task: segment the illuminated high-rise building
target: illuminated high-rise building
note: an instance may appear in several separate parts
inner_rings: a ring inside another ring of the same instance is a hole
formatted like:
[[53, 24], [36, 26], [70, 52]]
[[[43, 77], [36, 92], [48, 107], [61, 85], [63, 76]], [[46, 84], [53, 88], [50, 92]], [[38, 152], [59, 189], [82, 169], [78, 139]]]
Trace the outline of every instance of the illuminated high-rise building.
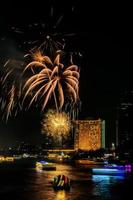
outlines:
[[117, 144], [119, 145], [123, 145], [127, 147], [129, 147], [133, 145], [133, 91], [128, 91], [123, 95], [122, 96], [121, 101], [117, 111], [118, 111], [117, 128], [116, 134], [117, 136]]
[[75, 150], [79, 150], [78, 149], [87, 151], [90, 150], [96, 150], [101, 148], [105, 148], [105, 121], [100, 119], [96, 120], [78, 120], [77, 122], [77, 126], [75, 135], [74, 146]]

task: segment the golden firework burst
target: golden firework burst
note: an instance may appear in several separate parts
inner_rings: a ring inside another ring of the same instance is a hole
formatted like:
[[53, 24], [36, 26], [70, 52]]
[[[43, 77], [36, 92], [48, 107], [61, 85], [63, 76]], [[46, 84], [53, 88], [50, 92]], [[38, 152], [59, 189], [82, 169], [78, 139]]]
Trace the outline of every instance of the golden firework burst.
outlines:
[[56, 138], [61, 138], [62, 136], [65, 137], [70, 133], [71, 125], [70, 119], [68, 115], [64, 112], [57, 112], [53, 110], [49, 110], [44, 117], [44, 119], [42, 121], [42, 133], [47, 133], [47, 134]]
[[57, 110], [61, 110], [64, 104], [65, 100], [69, 98], [73, 104], [77, 104], [76, 103], [79, 99], [79, 81], [80, 73], [79, 69], [77, 65], [72, 64], [69, 66], [63, 66], [65, 65], [60, 62], [60, 54], [57, 54], [57, 55], [53, 63], [52, 61], [49, 57], [44, 55], [40, 52], [38, 51], [33, 55], [31, 56], [35, 59], [34, 60], [28, 64], [25, 68], [24, 72], [29, 69], [32, 73], [25, 83], [24, 88], [24, 94], [25, 92], [24, 100], [32, 91], [34, 94], [30, 102], [29, 106], [37, 99], [43, 99], [42, 107], [42, 111], [44, 110], [48, 102], [51, 98], [53, 95], [55, 102], [56, 108]]

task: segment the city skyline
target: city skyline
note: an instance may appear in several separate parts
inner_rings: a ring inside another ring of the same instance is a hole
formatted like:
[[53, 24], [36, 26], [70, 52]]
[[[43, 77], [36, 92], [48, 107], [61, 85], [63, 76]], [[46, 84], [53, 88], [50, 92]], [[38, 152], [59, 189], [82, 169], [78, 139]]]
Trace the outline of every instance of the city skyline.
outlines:
[[[95, 30], [95, 24], [97, 25], [101, 18], [99, 19], [91, 16], [87, 11], [86, 5], [81, 5], [72, 1], [71, 5], [66, 3], [60, 8], [58, 4], [46, 3], [47, 11], [44, 13], [36, 10], [36, 6], [32, 5], [30, 8], [25, 6], [24, 8], [18, 9], [14, 7], [7, 15], [3, 13], [0, 23], [2, 30], [0, 34], [1, 39], [0, 46], [0, 67], [2, 67], [6, 59], [6, 58], [15, 56], [18, 52], [18, 58], [22, 52], [22, 56], [27, 50], [24, 46], [18, 47], [23, 41], [23, 37], [28, 40], [31, 36], [31, 42], [35, 38], [40, 39], [38, 32], [44, 28], [35, 28], [38, 24], [42, 24], [49, 19], [48, 15], [54, 13], [55, 13], [56, 23], [59, 23], [58, 19], [63, 21], [60, 26], [54, 29], [58, 33], [65, 34], [67, 33], [71, 35], [66, 37], [66, 47], [67, 51], [72, 51], [75, 55], [75, 62], [81, 68], [80, 85], [81, 110], [79, 116], [80, 119], [92, 118], [96, 119], [100, 118], [106, 120], [106, 132], [108, 140], [107, 143], [115, 142], [115, 132], [116, 108], [120, 101], [120, 96], [128, 89], [132, 90], [132, 84], [131, 61], [133, 50], [131, 36], [128, 32], [125, 34], [112, 28], [111, 31], [100, 29], [100, 25], [97, 27], [98, 31]], [[41, 117], [39, 109], [33, 106], [29, 111], [22, 111], [15, 117], [10, 117], [7, 123], [0, 121], [0, 145], [7, 143], [13, 143], [17, 140], [29, 140], [34, 142], [42, 140], [40, 121]], [[29, 16], [31, 12], [36, 13], [34, 16]], [[47, 35], [51, 31], [51, 27], [49, 26]], [[30, 31], [26, 27], [30, 27], [33, 25]], [[25, 33], [21, 35], [21, 30]]]

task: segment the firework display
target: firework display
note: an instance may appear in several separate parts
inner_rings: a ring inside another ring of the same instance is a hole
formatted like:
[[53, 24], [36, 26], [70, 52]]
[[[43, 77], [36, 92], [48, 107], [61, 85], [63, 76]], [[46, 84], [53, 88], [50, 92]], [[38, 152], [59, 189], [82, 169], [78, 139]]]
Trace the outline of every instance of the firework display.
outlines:
[[31, 56], [35, 59], [27, 65], [24, 71], [28, 70], [29, 69], [31, 70], [32, 74], [25, 84], [24, 87], [25, 94], [24, 99], [33, 91], [35, 91], [33, 96], [30, 102], [30, 106], [36, 99], [40, 98], [44, 99], [42, 107], [42, 111], [44, 109], [53, 94], [57, 110], [59, 110], [63, 107], [66, 97], [70, 99], [73, 104], [75, 104], [79, 98], [78, 90], [79, 86], [79, 76], [80, 76], [78, 67], [76, 65], [64, 66], [60, 61], [60, 54], [57, 54], [56, 58], [55, 58], [54, 62], [47, 56], [43, 55], [41, 52], [37, 52]]
[[62, 139], [62, 137], [64, 137], [68, 136], [69, 133], [71, 129], [71, 122], [69, 116], [64, 112], [57, 112], [53, 110], [49, 110], [45, 115], [43, 120], [42, 121], [42, 132], [45, 133], [46, 133], [51, 136], [55, 138]]
[[[47, 20], [42, 23], [36, 23], [28, 25], [28, 31], [25, 26], [26, 34], [26, 39], [25, 36], [25, 32], [22, 28], [17, 28], [13, 26], [10, 30], [14, 32], [16, 40], [19, 39], [19, 47], [17, 50], [16, 46], [9, 48], [13, 50], [14, 54], [10, 57], [10, 53], [5, 59], [5, 63], [2, 68], [2, 76], [0, 80], [1, 86], [1, 94], [0, 98], [1, 108], [3, 117], [7, 123], [9, 116], [17, 116], [18, 111], [25, 110], [32, 106], [32, 105], [36, 106], [41, 107], [41, 111], [45, 116], [42, 122], [43, 126], [42, 130], [53, 136], [58, 134], [58, 137], [68, 135], [72, 126], [70, 121], [78, 117], [79, 107], [80, 107], [79, 90], [79, 86], [80, 70], [73, 60], [74, 52], [68, 52], [66, 45], [66, 39], [75, 36], [75, 33], [70, 33], [64, 32], [57, 30], [65, 17], [60, 12], [55, 18], [56, 12], [52, 6], [50, 9], [50, 23], [47, 23]], [[51, 107], [57, 111], [50, 111], [46, 114], [46, 109]], [[53, 123], [51, 123], [51, 128], [48, 124], [51, 117], [53, 119]], [[34, 36], [31, 35], [31, 31], [34, 32]]]

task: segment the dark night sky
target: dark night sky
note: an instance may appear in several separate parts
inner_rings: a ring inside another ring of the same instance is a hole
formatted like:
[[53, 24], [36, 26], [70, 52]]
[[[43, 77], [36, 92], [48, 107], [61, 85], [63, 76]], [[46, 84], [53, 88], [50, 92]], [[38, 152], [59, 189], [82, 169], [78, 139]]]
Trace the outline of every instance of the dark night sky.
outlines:
[[[68, 39], [67, 44], [70, 50], [80, 51], [83, 56], [79, 60], [81, 70], [80, 87], [80, 96], [82, 103], [82, 107], [80, 117], [82, 119], [89, 117], [98, 118], [102, 118], [106, 120], [107, 127], [106, 134], [109, 143], [113, 142], [115, 137], [115, 128], [116, 106], [120, 100], [120, 96], [125, 89], [132, 88], [132, 66], [133, 44], [132, 35], [130, 31], [131, 24], [130, 23], [130, 13], [125, 16], [120, 10], [118, 14], [117, 8], [110, 11], [108, 5], [106, 9], [99, 9], [103, 6], [92, 7], [86, 3], [80, 3], [84, 1], [76, 1], [72, 0], [70, 4], [68, 1], [63, 1], [55, 5], [55, 1], [49, 1], [43, 6], [35, 4], [29, 5], [19, 3], [14, 7], [12, 4], [8, 11], [0, 14], [0, 24], [1, 28], [0, 33], [1, 38], [8, 36], [11, 40], [15, 41], [10, 31], [10, 27], [19, 27], [25, 30], [26, 25], [40, 22], [43, 23], [49, 20], [48, 14], [49, 16], [50, 7], [53, 5], [56, 17], [63, 15], [63, 20], [57, 31], [71, 33], [75, 33], [75, 36]], [[0, 146], [4, 146], [6, 144], [12, 145], [16, 141], [27, 140], [38, 143], [42, 141], [43, 137], [40, 132], [40, 115], [38, 109], [36, 108], [19, 114], [15, 119], [11, 117], [6, 125], [2, 120], [0, 123]], [[34, 30], [31, 35], [31, 39], [35, 37]], [[3, 44], [0, 47], [0, 52], [4, 49]], [[2, 62], [1, 60], [0, 67], [2, 67]], [[2, 60], [2, 53], [1, 58]]]

